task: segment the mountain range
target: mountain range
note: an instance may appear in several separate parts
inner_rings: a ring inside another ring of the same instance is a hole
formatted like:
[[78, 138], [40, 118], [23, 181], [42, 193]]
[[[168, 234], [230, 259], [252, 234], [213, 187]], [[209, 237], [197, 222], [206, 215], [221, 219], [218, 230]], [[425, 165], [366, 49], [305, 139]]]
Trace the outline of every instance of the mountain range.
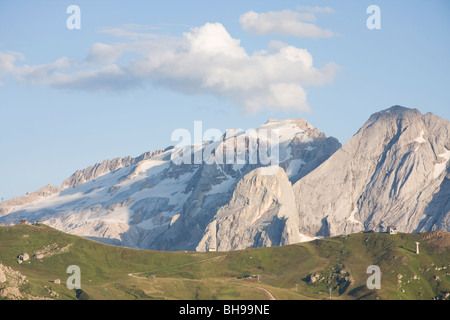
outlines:
[[[18, 224], [20, 220], [39, 221], [60, 230], [110, 244], [156, 250], [169, 250], [226, 251], [257, 247], [281, 246], [324, 237], [367, 231], [384, 232], [390, 226], [395, 226], [398, 231], [408, 233], [437, 230], [450, 231], [450, 122], [431, 113], [422, 114], [416, 109], [394, 106], [373, 115], [343, 147], [337, 139], [328, 137], [303, 119], [272, 119], [252, 132], [233, 129], [227, 131], [218, 139], [187, 147], [212, 157], [212, 161], [180, 163], [187, 150], [172, 146], [165, 149], [145, 153], [135, 158], [130, 157], [108, 160], [76, 172], [62, 183], [61, 188], [50, 185], [30, 194], [0, 203], [0, 225]], [[272, 148], [278, 151], [278, 160], [275, 164], [262, 161], [261, 151]], [[227, 150], [231, 145], [234, 150], [232, 162], [220, 161], [218, 150]], [[278, 140], [269, 140], [253, 134], [265, 130], [278, 132]], [[256, 161], [249, 161], [252, 154], [258, 154]]]

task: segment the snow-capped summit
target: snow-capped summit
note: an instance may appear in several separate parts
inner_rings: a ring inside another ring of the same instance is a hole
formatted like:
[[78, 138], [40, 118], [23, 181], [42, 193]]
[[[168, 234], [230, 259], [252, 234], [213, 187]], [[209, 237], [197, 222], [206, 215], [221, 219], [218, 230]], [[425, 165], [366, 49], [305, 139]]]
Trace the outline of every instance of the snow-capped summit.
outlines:
[[[99, 241], [132, 247], [165, 250], [195, 250], [199, 245], [211, 220], [216, 216], [220, 208], [229, 202], [237, 185], [243, 177], [257, 168], [272, 165], [263, 161], [264, 152], [279, 150], [279, 156], [275, 164], [284, 169], [288, 183], [294, 182], [315, 168], [338, 149], [340, 145], [336, 139], [327, 137], [302, 119], [272, 120], [254, 130], [229, 129], [220, 138], [185, 148], [175, 147], [145, 153], [136, 158], [127, 157], [108, 160], [78, 171], [63, 182], [61, 189], [57, 188], [47, 196], [34, 197], [30, 202], [18, 199], [0, 204], [3, 215], [0, 219], [1, 224], [17, 223], [20, 219], [38, 220], [63, 231], [92, 238]], [[193, 151], [186, 160], [193, 160], [199, 150], [203, 161], [179, 161], [189, 151]], [[245, 246], [259, 245], [250, 241]], [[227, 150], [233, 151], [228, 159]]]

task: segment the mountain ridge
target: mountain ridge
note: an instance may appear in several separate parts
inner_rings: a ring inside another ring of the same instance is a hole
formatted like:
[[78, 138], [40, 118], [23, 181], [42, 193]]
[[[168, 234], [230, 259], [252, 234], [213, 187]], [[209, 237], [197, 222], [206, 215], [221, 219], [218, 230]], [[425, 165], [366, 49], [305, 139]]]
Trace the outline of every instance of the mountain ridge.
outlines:
[[[203, 143], [201, 147], [204, 157], [214, 147], [215, 156], [212, 163], [178, 163], [177, 160], [192, 160], [193, 156], [183, 159], [185, 150], [177, 146], [134, 159], [128, 157], [100, 163], [78, 171], [63, 183], [64, 188], [46, 198], [8, 208], [10, 213], [0, 217], [0, 223], [6, 224], [15, 223], [22, 219], [43, 221], [51, 226], [67, 232], [85, 236], [111, 244], [120, 244], [132, 247], [171, 250], [195, 250], [204, 235], [205, 229], [221, 207], [231, 200], [234, 188], [245, 175], [260, 167], [269, 165], [262, 162], [261, 151], [265, 152], [268, 147], [278, 147], [280, 156], [277, 164], [287, 172], [287, 178], [294, 182], [312, 170], [342, 145], [334, 138], [327, 137], [304, 120], [294, 119], [272, 119], [254, 130], [245, 131], [233, 129], [227, 130], [220, 139]], [[231, 145], [234, 150], [233, 163], [219, 162], [220, 150], [224, 150]], [[280, 133], [278, 141], [264, 134], [264, 128], [268, 131], [276, 129]], [[235, 146], [240, 141], [245, 143], [243, 149]], [[246, 160], [243, 164], [235, 161], [241, 157]], [[256, 162], [250, 162], [252, 152], [255, 156]]]
[[[389, 225], [395, 225], [402, 232], [450, 230], [450, 175], [448, 166], [450, 155], [450, 126], [448, 121], [431, 113], [422, 114], [416, 109], [394, 106], [373, 114], [343, 147], [334, 137], [328, 137], [303, 119], [270, 119], [251, 133], [233, 129], [227, 130], [220, 139], [203, 143], [201, 147], [204, 155], [212, 150], [216, 152], [211, 163], [192, 164], [176, 163], [183, 155], [183, 150], [176, 146], [144, 154], [136, 158], [104, 162], [77, 172], [65, 181], [66, 189], [60, 190], [49, 187], [47, 199], [40, 196], [31, 197], [37, 202], [9, 202], [9, 206], [0, 203], [0, 224], [16, 223], [23, 218], [42, 220], [63, 231], [85, 236], [108, 243], [140, 248], [163, 250], [232, 250], [263, 246], [278, 246], [317, 238], [368, 230], [385, 231]], [[252, 148], [258, 151], [265, 144], [276, 143], [280, 151], [278, 165], [282, 170], [267, 178], [262, 172], [273, 167], [260, 163], [248, 163]], [[234, 163], [219, 162], [217, 150], [229, 147], [234, 146]], [[279, 139], [275, 142], [267, 138], [252, 140], [256, 131], [265, 129], [278, 131]], [[235, 163], [241, 155], [248, 161], [243, 164]], [[235, 147], [239, 140], [245, 142], [245, 149]]]

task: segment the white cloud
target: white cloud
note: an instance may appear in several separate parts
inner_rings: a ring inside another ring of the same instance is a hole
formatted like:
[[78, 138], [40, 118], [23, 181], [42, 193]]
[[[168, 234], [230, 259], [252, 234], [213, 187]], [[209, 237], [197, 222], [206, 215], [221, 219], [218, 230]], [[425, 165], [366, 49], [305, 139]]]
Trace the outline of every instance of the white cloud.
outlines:
[[[310, 111], [305, 86], [312, 85], [319, 86], [332, 82], [338, 69], [337, 65], [332, 62], [320, 68], [314, 67], [312, 55], [305, 49], [297, 48], [278, 41], [270, 44], [268, 51], [262, 50], [249, 55], [237, 39], [233, 39], [221, 23], [208, 23], [200, 27], [194, 28], [177, 38], [162, 38], [129, 40], [114, 44], [95, 43], [91, 46], [88, 56], [84, 61], [78, 62], [65, 57], [48, 64], [29, 66], [14, 66], [14, 62], [4, 58], [4, 69], [12, 70], [20, 82], [35, 85], [48, 85], [58, 88], [89, 91], [108, 90], [116, 91], [150, 84], [163, 86], [187, 94], [211, 94], [218, 97], [231, 99], [244, 108], [245, 112], [255, 112], [264, 108], [306, 111]], [[131, 53], [132, 58], [123, 56], [125, 52]]]
[[213, 23], [208, 23], [202, 27], [194, 28], [189, 32], [184, 34], [184, 36], [189, 43], [190, 51], [193, 54], [203, 54], [211, 56], [224, 55], [236, 58], [242, 58], [246, 56], [246, 52], [240, 45], [240, 40], [233, 39], [221, 23], [211, 24]]
[[66, 57], [62, 57], [51, 63], [39, 65], [32, 66], [28, 65], [24, 65], [19, 67], [15, 66], [13, 73], [16, 77], [20, 83], [26, 84], [39, 85], [49, 85], [53, 84], [55, 77], [58, 73], [68, 69], [72, 66], [76, 65], [77, 62]]
[[14, 63], [16, 62], [17, 58], [23, 58], [23, 57], [20, 53], [7, 51], [9, 52], [0, 52], [0, 74], [4, 74], [13, 71], [14, 67]]
[[332, 63], [320, 69], [314, 68], [312, 55], [305, 49], [301, 49], [280, 43], [273, 53], [262, 51], [249, 55], [236, 39], [233, 39], [220, 23], [208, 23], [185, 34], [179, 42], [165, 47], [158, 46], [150, 49], [145, 58], [132, 62], [129, 66], [131, 72], [144, 79], [151, 79], [156, 82], [180, 91], [188, 93], [209, 93], [220, 97], [226, 96], [231, 98], [244, 107], [246, 111], [252, 112], [264, 108], [308, 111], [309, 107], [303, 85], [322, 85], [332, 81], [337, 70], [337, 66]]
[[[15, 64], [18, 59], [21, 60], [23, 59], [23, 55], [21, 53], [9, 51], [5, 52], [0, 52], [0, 77], [7, 74], [13, 73], [15, 69]], [[0, 85], [1, 87], [4, 83], [0, 81]]]
[[333, 13], [336, 11], [330, 7], [321, 7], [315, 6], [317, 7], [303, 6], [297, 6], [297, 10], [300, 11], [306, 11], [312, 13]]
[[160, 29], [159, 27], [148, 26], [135, 24], [126, 24], [121, 27], [105, 27], [100, 29], [100, 33], [112, 36], [113, 37], [135, 40], [149, 39], [153, 39], [157, 37], [152, 31]]
[[301, 13], [298, 13], [298, 19], [302, 21], [311, 22], [316, 22], [317, 20], [316, 16], [313, 13], [309, 12], [305, 12]]
[[86, 61], [92, 63], [103, 64], [114, 63], [123, 53], [125, 49], [126, 51], [126, 46], [121, 44], [117, 45], [112, 45], [101, 43], [96, 43], [91, 46]]
[[259, 13], [252, 11], [250, 11], [240, 16], [240, 23], [242, 28], [246, 31], [260, 35], [275, 34], [279, 34], [283, 36], [292, 36], [304, 38], [327, 38], [336, 36], [336, 33], [330, 30], [321, 28], [310, 22], [317, 21], [314, 13], [318, 13], [317, 9], [304, 13], [296, 12], [291, 10], [275, 11], [271, 11], [264, 13]]

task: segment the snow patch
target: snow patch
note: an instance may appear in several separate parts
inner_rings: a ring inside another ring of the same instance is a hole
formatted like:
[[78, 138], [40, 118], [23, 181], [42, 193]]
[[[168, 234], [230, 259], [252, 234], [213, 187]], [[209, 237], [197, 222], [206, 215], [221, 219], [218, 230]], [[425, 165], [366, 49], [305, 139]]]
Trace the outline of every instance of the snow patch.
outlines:
[[128, 186], [139, 180], [155, 175], [159, 173], [163, 170], [169, 167], [169, 161], [154, 160], [150, 159], [142, 162], [136, 165], [135, 170], [128, 175], [126, 180], [120, 183], [121, 186]]
[[286, 168], [286, 173], [288, 176], [290, 178], [299, 172], [300, 169], [302, 165], [306, 164], [307, 163], [300, 159], [293, 159], [295, 160], [291, 160], [287, 169]]
[[[270, 135], [274, 129], [278, 134], [279, 162], [282, 162], [292, 158], [292, 151], [289, 145], [297, 136], [302, 142], [307, 143], [313, 140], [305, 137], [304, 134], [306, 130], [300, 127], [296, 122], [296, 120], [288, 119], [270, 119], [267, 123], [257, 128], [256, 131], [263, 130], [269, 131], [267, 139], [270, 144]], [[305, 122], [303, 125], [308, 129], [313, 127], [310, 124]]]
[[169, 226], [172, 226], [178, 219], [181, 215], [179, 212], [178, 214], [174, 215], [171, 220]]
[[302, 133], [306, 130], [301, 129], [291, 120], [270, 120], [269, 122], [257, 128], [257, 130], [261, 129], [272, 130], [278, 130], [280, 143], [281, 142], [292, 141], [293, 138], [300, 133]]
[[420, 136], [413, 140], [420, 144], [424, 143], [425, 142], [427, 141], [423, 138], [424, 132], [424, 130], [421, 130]]
[[347, 219], [348, 222], [354, 223], [358, 224], [363, 225], [362, 223], [355, 218], [355, 214], [356, 214], [358, 210], [357, 206], [356, 205], [355, 207], [348, 218]]
[[208, 194], [227, 193], [231, 187], [235, 182], [235, 179], [231, 178], [228, 179], [216, 185], [214, 185], [208, 193]]
[[130, 211], [128, 207], [124, 207], [110, 211], [102, 211], [102, 212], [101, 216], [96, 218], [91, 220], [97, 220], [114, 223], [120, 223], [120, 222], [124, 223], [128, 223], [129, 221], [130, 215]]
[[445, 169], [446, 169], [447, 163], [449, 161], [450, 157], [450, 150], [447, 150], [445, 147], [445, 152], [441, 154], [438, 156], [445, 159], [445, 161], [441, 163], [435, 164], [434, 171], [434, 179], [438, 178]]
[[144, 220], [135, 226], [145, 230], [150, 230], [166, 225], [171, 225], [173, 220], [175, 216], [178, 216], [175, 220], [179, 217], [179, 214], [173, 216], [172, 217], [173, 213], [168, 211], [165, 211], [152, 218]]
[[299, 242], [306, 242], [314, 240], [323, 238], [322, 236], [314, 237], [308, 236], [301, 233], [299, 233]]
[[376, 117], [376, 118], [372, 120], [370, 124], [367, 125], [366, 129], [374, 124], [379, 118], [379, 116]]

